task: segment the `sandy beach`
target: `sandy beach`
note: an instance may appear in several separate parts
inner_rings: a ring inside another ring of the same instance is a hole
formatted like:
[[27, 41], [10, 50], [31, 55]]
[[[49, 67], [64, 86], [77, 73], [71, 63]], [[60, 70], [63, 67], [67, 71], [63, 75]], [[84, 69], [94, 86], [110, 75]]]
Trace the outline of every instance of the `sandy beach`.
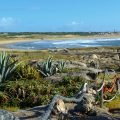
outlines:
[[4, 45], [8, 44], [22, 42], [26, 42], [40, 40], [59, 40], [63, 39], [61, 40], [76, 39], [91, 39], [106, 38], [120, 38], [120, 33], [113, 33], [109, 34], [97, 35], [84, 36], [76, 35], [49, 35], [39, 36], [35, 36], [35, 38], [20, 37], [10, 38], [9, 37], [6, 39], [1, 39], [0, 37], [0, 50], [14, 50], [12, 49], [6, 48], [6, 46]]

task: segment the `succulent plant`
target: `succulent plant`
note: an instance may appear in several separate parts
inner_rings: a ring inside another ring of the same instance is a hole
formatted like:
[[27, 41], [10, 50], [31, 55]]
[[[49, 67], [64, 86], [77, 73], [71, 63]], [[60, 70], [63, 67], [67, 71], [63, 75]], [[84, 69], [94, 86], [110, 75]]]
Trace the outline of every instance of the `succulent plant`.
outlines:
[[50, 76], [54, 74], [55, 74], [55, 70], [54, 72], [55, 69], [52, 58], [48, 58], [46, 61], [41, 64], [42, 63], [38, 63], [37, 66], [38, 69], [41, 74], [45, 77]]
[[58, 67], [58, 68], [61, 73], [64, 69], [66, 65], [66, 62], [62, 60], [62, 61], [59, 62]]
[[64, 60], [57, 62], [59, 63], [54, 62], [52, 58], [48, 58], [46, 61], [41, 63], [37, 63], [37, 67], [39, 72], [45, 77], [46, 77], [56, 74], [58, 72], [62, 72], [65, 67], [66, 63], [65, 61], [62, 61]]
[[5, 80], [9, 80], [11, 77], [18, 64], [17, 65], [17, 60], [12, 60], [10, 56], [5, 52], [1, 52], [0, 55], [0, 82], [4, 82]]

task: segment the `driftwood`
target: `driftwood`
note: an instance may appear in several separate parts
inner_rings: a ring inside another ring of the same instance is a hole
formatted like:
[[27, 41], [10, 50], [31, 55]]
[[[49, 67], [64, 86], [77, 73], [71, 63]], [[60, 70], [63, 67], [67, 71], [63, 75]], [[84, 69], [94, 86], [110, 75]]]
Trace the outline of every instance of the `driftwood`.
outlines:
[[[56, 104], [59, 100], [66, 102], [72, 102], [76, 103], [76, 108], [74, 108], [79, 110], [81, 109], [83, 110], [84, 108], [84, 112], [87, 112], [91, 110], [93, 102], [94, 102], [94, 96], [92, 95], [96, 94], [95, 90], [91, 89], [88, 90], [87, 87], [87, 83], [85, 83], [82, 90], [77, 93], [79, 94], [77, 94], [73, 97], [69, 98], [58, 95], [54, 96], [54, 97], [49, 105], [47, 110], [46, 111], [42, 116], [40, 119], [41, 120], [48, 120], [51, 115], [52, 111], [54, 108]], [[60, 112], [65, 115], [66, 113], [67, 115], [67, 110], [65, 108], [61, 108], [57, 107], [59, 111]]]
[[83, 97], [83, 95], [81, 95], [81, 97], [76, 99], [75, 97], [71, 98], [64, 97], [59, 95], [56, 95], [53, 99], [52, 101], [49, 105], [48, 109], [45, 113], [45, 115], [44, 113], [40, 120], [48, 120], [48, 119], [50, 116], [55, 104], [56, 104], [56, 103], [58, 99], [62, 99], [63, 101], [70, 102], [76, 102], [77, 103], [81, 101]]
[[[41, 118], [38, 119], [43, 120], [48, 120], [50, 118], [51, 114], [55, 107], [55, 105], [60, 114], [61, 116], [61, 114], [64, 115], [64, 116], [69, 114], [67, 109], [65, 107], [64, 102], [72, 102], [76, 103], [76, 106], [73, 108], [79, 112], [81, 112], [82, 109], [82, 112], [86, 113], [91, 111], [93, 108], [93, 104], [95, 101], [95, 96], [93, 96], [97, 94], [96, 93], [101, 91], [101, 89], [102, 91], [105, 84], [105, 80], [103, 79], [101, 87], [97, 90], [96, 91], [91, 88], [88, 88], [88, 84], [86, 83], [84, 84], [82, 89], [80, 89], [80, 90], [75, 96], [70, 98], [61, 96], [59, 95], [54, 96], [51, 102], [48, 107], [48, 108], [44, 114], [43, 114]], [[117, 91], [116, 93], [111, 99], [107, 100], [106, 101], [103, 97], [103, 102], [109, 102], [114, 99], [117, 95], [117, 93], [120, 88], [118, 87], [119, 85], [119, 81], [116, 82], [117, 86]], [[99, 72], [101, 72], [100, 70]]]

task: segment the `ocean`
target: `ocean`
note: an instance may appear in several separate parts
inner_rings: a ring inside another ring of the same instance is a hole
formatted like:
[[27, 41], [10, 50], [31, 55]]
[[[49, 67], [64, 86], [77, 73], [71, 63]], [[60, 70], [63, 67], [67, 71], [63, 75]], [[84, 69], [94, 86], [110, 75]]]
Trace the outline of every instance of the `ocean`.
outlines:
[[40, 50], [53, 49], [68, 48], [78, 48], [93, 47], [111, 46], [120, 46], [120, 38], [116, 38], [112, 39], [108, 38], [107, 39], [101, 38], [99, 39], [77, 39], [61, 40], [36, 40], [28, 42], [21, 42], [9, 44], [6, 45], [7, 48], [22, 50]]

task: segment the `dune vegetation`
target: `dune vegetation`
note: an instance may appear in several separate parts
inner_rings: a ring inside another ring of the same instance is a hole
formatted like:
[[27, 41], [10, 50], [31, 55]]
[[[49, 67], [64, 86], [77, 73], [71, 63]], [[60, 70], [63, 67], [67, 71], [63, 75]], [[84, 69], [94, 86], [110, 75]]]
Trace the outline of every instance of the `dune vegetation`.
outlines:
[[[98, 47], [100, 48], [95, 47], [95, 48], [62, 49], [33, 51], [24, 51], [1, 49], [0, 54], [0, 109], [6, 109], [10, 111], [16, 111], [19, 109], [24, 109], [49, 104], [52, 99], [55, 95], [59, 95], [69, 97], [71, 97], [75, 95], [83, 85], [86, 81], [89, 85], [89, 86], [97, 83], [97, 89], [101, 86], [103, 78], [106, 84], [105, 83], [104, 89], [108, 87], [108, 85], [110, 89], [112, 86], [114, 76], [117, 72], [117, 76], [120, 77], [120, 62], [119, 55], [120, 47]], [[116, 97], [113, 101], [107, 103], [106, 101], [103, 105], [109, 109], [116, 109], [120, 108], [120, 96], [118, 93]], [[111, 76], [112, 71], [108, 76], [104, 76], [104, 73], [98, 74], [92, 78], [91, 73], [94, 73], [94, 69], [103, 70], [101, 71], [110, 70], [114, 70], [115, 74]], [[104, 96], [105, 99], [109, 99], [113, 97], [116, 92], [116, 88], [109, 93], [108, 91]], [[97, 93], [96, 97], [96, 101], [95, 105], [100, 106], [101, 95]], [[8, 37], [3, 35], [0, 39], [2, 41], [6, 40]], [[9, 40], [13, 38], [17, 34], [12, 34]], [[93, 34], [96, 35], [96, 33]], [[55, 37], [55, 32], [54, 35]], [[19, 34], [22, 35], [24, 34]]]

